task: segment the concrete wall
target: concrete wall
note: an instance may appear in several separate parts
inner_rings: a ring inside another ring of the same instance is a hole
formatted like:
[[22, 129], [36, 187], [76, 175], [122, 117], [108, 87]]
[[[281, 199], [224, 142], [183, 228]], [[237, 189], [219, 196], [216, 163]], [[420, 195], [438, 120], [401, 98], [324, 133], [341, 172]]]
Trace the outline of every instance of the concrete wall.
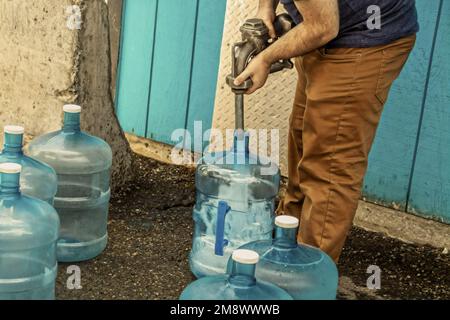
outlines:
[[116, 92], [116, 85], [118, 65], [119, 61], [120, 43], [121, 32], [122, 18], [122, 14], [123, 0], [107, 0], [108, 7], [109, 13], [109, 25], [110, 37], [111, 59], [111, 90], [113, 99], [115, 100]]
[[[82, 122], [83, 130], [103, 138], [111, 145], [114, 154], [113, 177], [114, 186], [120, 185], [130, 179], [132, 159], [129, 146], [115, 116], [111, 91], [111, 68], [108, 7], [103, 0], [37, 0], [33, 1], [19, 0], [0, 0], [0, 127], [9, 124], [19, 124], [25, 126], [29, 138], [57, 129], [61, 126], [62, 105], [66, 103], [77, 103], [83, 106]], [[66, 25], [70, 15], [66, 10], [71, 5], [79, 6], [82, 19], [81, 29], [71, 29]]]

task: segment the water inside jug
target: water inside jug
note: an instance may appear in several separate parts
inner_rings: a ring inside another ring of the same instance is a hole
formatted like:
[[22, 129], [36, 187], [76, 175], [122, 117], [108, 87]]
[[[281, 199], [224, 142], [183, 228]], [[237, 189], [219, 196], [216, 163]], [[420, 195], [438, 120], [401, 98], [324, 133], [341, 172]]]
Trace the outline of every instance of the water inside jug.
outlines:
[[72, 262], [88, 260], [98, 256], [105, 248], [107, 244], [107, 225], [110, 194], [110, 171], [112, 163], [112, 151], [108, 144], [101, 139], [82, 132], [80, 128], [80, 120], [81, 106], [67, 105], [64, 108], [64, 122], [61, 130], [40, 136], [31, 142], [28, 147], [28, 154], [51, 165], [55, 170], [58, 176], [58, 189], [54, 204], [61, 220], [61, 232], [58, 244], [58, 260], [64, 262]]
[[37, 160], [24, 155], [23, 150], [23, 142], [24, 128], [19, 126], [4, 126], [4, 148], [0, 154], [0, 163], [16, 163], [22, 165], [21, 180], [21, 192], [26, 195], [45, 201], [52, 205], [57, 191], [57, 176], [55, 171], [49, 166]]
[[311, 246], [301, 244], [297, 244], [297, 237], [299, 222], [297, 218], [289, 216], [278, 216], [275, 221], [275, 238], [271, 241], [256, 241], [242, 246], [241, 249], [253, 250], [259, 254], [261, 258], [258, 264], [256, 274], [259, 279], [273, 283], [287, 291], [295, 300], [332, 300], [336, 298], [338, 283], [338, 272], [335, 264], [329, 256], [320, 250]]
[[195, 223], [195, 229], [192, 248], [190, 255], [190, 269], [197, 278], [209, 275], [225, 274], [228, 260], [233, 251], [243, 244], [252, 241], [272, 238], [273, 224], [274, 201], [279, 191], [280, 175], [278, 167], [271, 161], [249, 153], [249, 135], [245, 133], [243, 137], [236, 133], [232, 150], [224, 153], [208, 154], [200, 161], [196, 171], [196, 187], [197, 193], [193, 216]]
[[220, 275], [203, 277], [189, 285], [181, 294], [180, 300], [292, 300], [292, 297], [285, 291], [272, 284], [260, 280], [255, 277], [255, 270], [259, 257], [256, 252], [247, 250], [235, 250], [232, 255], [232, 263], [228, 275]]
[[55, 281], [57, 272], [56, 243], [58, 238], [59, 218], [54, 208], [47, 203], [21, 194], [20, 189], [20, 179], [21, 165], [13, 163], [2, 163], [0, 167], [1, 182], [0, 187], [0, 300], [50, 300], [55, 298]]

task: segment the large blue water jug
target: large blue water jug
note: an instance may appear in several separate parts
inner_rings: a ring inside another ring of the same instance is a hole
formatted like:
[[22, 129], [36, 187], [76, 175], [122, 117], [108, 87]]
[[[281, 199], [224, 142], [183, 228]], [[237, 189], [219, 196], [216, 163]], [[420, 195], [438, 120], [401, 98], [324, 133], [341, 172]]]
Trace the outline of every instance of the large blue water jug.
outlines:
[[59, 221], [58, 215], [52, 206], [43, 201], [23, 195], [20, 191], [20, 177], [21, 165], [13, 163], [2, 163], [0, 167], [1, 182], [0, 187], [0, 300], [40, 300], [55, 299], [55, 281], [57, 272], [56, 245], [58, 237]]
[[45, 201], [52, 205], [57, 191], [57, 179], [56, 172], [49, 166], [37, 160], [24, 155], [23, 150], [23, 142], [24, 128], [19, 126], [4, 126], [4, 148], [0, 155], [0, 163], [16, 163], [22, 165], [21, 180], [21, 192], [26, 195]]
[[335, 264], [331, 258], [319, 249], [307, 245], [297, 244], [297, 236], [299, 221], [297, 218], [289, 216], [278, 216], [275, 221], [275, 238], [271, 241], [258, 241], [247, 244], [241, 247], [242, 249], [253, 250], [259, 254], [261, 258], [258, 264], [256, 274], [258, 278], [275, 284], [284, 289], [296, 300], [332, 300], [336, 299], [338, 284], [338, 272]]
[[257, 252], [246, 250], [235, 250], [231, 258], [233, 262], [230, 268], [228, 275], [220, 275], [204, 277], [190, 284], [181, 294], [180, 300], [292, 300], [292, 297], [285, 291], [274, 285], [255, 278], [255, 268], [259, 258]]
[[196, 187], [197, 191], [196, 202], [193, 212], [195, 227], [192, 249], [190, 255], [190, 265], [192, 273], [198, 278], [210, 275], [225, 274], [229, 258], [233, 251], [242, 245], [251, 241], [267, 239], [272, 239], [274, 211], [274, 200], [279, 191], [280, 175], [278, 166], [272, 162], [249, 152], [249, 134], [242, 135], [237, 131], [234, 140], [234, 146], [232, 151], [208, 154], [200, 161], [196, 171]]
[[81, 106], [67, 105], [64, 108], [64, 122], [62, 130], [40, 136], [30, 143], [28, 149], [28, 154], [52, 166], [58, 175], [58, 190], [55, 198], [54, 205], [60, 217], [61, 223], [60, 238], [58, 242], [58, 260], [64, 262], [72, 262], [88, 260], [98, 256], [105, 248], [107, 244], [107, 225], [110, 194], [110, 171], [112, 163], [112, 151], [108, 144], [103, 140], [80, 131], [80, 118]]

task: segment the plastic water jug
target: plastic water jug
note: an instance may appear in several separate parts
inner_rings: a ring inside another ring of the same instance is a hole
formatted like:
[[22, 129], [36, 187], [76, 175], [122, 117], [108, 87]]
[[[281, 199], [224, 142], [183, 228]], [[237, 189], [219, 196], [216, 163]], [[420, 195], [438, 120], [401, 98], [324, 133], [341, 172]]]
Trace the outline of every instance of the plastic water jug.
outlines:
[[249, 152], [249, 137], [247, 133], [242, 139], [237, 132], [234, 139], [234, 146], [231, 151], [214, 154], [207, 154], [200, 162], [196, 171], [196, 187], [197, 191], [196, 202], [193, 212], [195, 227], [192, 249], [190, 255], [190, 265], [192, 273], [198, 278], [210, 275], [225, 274], [228, 261], [233, 251], [242, 245], [251, 241], [268, 239], [272, 238], [274, 211], [274, 201], [279, 191], [280, 175], [278, 167], [270, 161]]
[[57, 271], [56, 246], [58, 237], [59, 221], [58, 215], [52, 206], [41, 200], [22, 195], [20, 191], [20, 177], [21, 165], [13, 163], [2, 163], [0, 167], [1, 182], [0, 187], [0, 300], [50, 300], [55, 298], [55, 282]]
[[19, 126], [4, 126], [4, 148], [0, 155], [0, 163], [16, 163], [22, 165], [21, 179], [20, 184], [22, 193], [29, 196], [34, 197], [47, 202], [52, 205], [57, 191], [57, 179], [56, 172], [49, 166], [37, 160], [24, 155], [23, 152], [23, 142], [24, 128]]
[[61, 221], [61, 227], [60, 238], [58, 242], [58, 260], [64, 262], [72, 262], [88, 260], [98, 256], [105, 248], [107, 244], [107, 225], [110, 194], [110, 171], [112, 163], [112, 151], [108, 144], [101, 139], [87, 134], [80, 130], [80, 118], [81, 106], [67, 105], [64, 108], [64, 122], [62, 130], [47, 134], [37, 138], [29, 144], [28, 154], [52, 166], [58, 175], [58, 189], [54, 204]]
[[329, 256], [317, 248], [301, 244], [297, 244], [297, 236], [299, 221], [297, 218], [289, 216], [278, 216], [275, 221], [275, 238], [271, 241], [258, 241], [247, 244], [241, 247], [242, 249], [253, 250], [259, 254], [261, 258], [258, 264], [256, 274], [259, 279], [273, 283], [284, 289], [296, 300], [332, 300], [336, 299], [338, 284], [338, 272], [335, 264]]
[[204, 277], [190, 284], [181, 294], [180, 300], [292, 300], [292, 297], [285, 291], [274, 285], [255, 278], [255, 268], [259, 258], [257, 252], [246, 250], [235, 250], [232, 255], [232, 264], [228, 275], [220, 275]]

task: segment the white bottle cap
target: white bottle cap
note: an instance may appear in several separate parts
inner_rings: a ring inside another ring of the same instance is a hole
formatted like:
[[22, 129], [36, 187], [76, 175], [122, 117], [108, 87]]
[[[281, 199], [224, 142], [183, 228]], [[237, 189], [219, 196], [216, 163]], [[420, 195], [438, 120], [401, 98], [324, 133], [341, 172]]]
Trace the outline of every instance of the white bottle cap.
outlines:
[[297, 228], [299, 225], [299, 219], [295, 217], [286, 215], [282, 215], [275, 218], [275, 225], [282, 228], [289, 229]]
[[4, 133], [16, 135], [19, 135], [24, 134], [24, 127], [20, 126], [12, 125], [8, 125], [4, 127]]
[[4, 164], [0, 164], [0, 173], [12, 174], [16, 174], [21, 172], [22, 168], [22, 166], [18, 164], [14, 163], [2, 163]]
[[233, 260], [238, 263], [250, 265], [253, 264], [257, 264], [259, 261], [259, 255], [257, 252], [250, 250], [242, 249], [238, 249], [233, 252], [232, 257]]
[[67, 113], [81, 113], [81, 106], [77, 105], [69, 104], [63, 106], [63, 111]]

